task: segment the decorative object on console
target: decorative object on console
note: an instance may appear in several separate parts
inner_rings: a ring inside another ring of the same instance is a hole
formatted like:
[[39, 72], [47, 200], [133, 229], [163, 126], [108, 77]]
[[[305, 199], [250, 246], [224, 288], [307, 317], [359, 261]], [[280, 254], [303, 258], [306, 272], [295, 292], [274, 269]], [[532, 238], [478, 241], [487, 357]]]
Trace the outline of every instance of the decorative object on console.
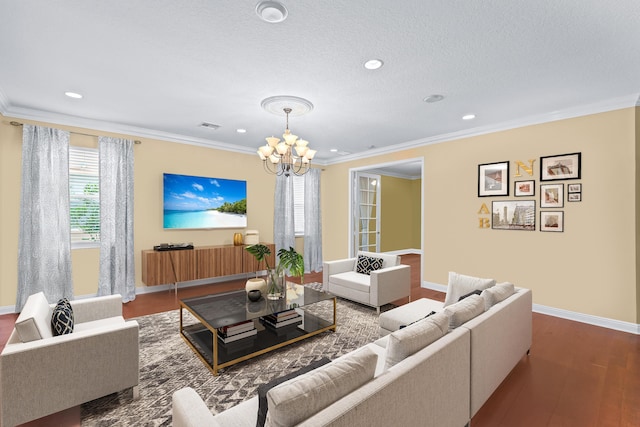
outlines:
[[243, 238], [242, 233], [234, 233], [233, 240], [234, 247], [235, 246], [239, 246], [243, 245]]
[[244, 243], [247, 245], [254, 245], [259, 243], [259, 232], [256, 230], [247, 230], [245, 234], [245, 239]]
[[[309, 170], [311, 161], [316, 154], [316, 150], [313, 150], [308, 147], [308, 141], [301, 139], [291, 133], [288, 126], [289, 114], [299, 115], [311, 110], [313, 106], [310, 102], [302, 98], [277, 96], [266, 99], [262, 101], [261, 106], [266, 110], [275, 113], [279, 112], [273, 108], [286, 103], [282, 110], [286, 116], [286, 127], [283, 137], [283, 142], [277, 138], [272, 136], [266, 138], [267, 144], [258, 148], [257, 153], [263, 162], [264, 169], [268, 172], [273, 174], [289, 176], [290, 174], [299, 175], [303, 175]], [[300, 106], [294, 112], [293, 106]], [[293, 153], [294, 144], [296, 154]]]

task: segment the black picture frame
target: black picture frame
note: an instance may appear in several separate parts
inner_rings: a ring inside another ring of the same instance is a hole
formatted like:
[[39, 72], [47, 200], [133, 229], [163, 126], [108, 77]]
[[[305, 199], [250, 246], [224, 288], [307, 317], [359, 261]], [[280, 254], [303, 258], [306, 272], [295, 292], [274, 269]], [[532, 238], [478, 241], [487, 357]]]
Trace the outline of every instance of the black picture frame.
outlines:
[[491, 214], [492, 218], [492, 229], [501, 230], [512, 230], [535, 231], [536, 215], [535, 200], [507, 200], [505, 201], [493, 201]]
[[514, 197], [530, 197], [535, 196], [535, 180], [527, 180], [523, 181], [514, 181]]
[[543, 181], [562, 180], [581, 179], [581, 152], [577, 153], [573, 153], [558, 155], [541, 157], [540, 166], [540, 180]]
[[540, 208], [559, 208], [564, 207], [564, 183], [559, 183], [557, 184], [544, 184], [540, 185]]
[[509, 195], [509, 161], [502, 161], [504, 162], [488, 163], [478, 165], [478, 197], [507, 196]]
[[564, 211], [540, 211], [540, 232], [564, 232]]

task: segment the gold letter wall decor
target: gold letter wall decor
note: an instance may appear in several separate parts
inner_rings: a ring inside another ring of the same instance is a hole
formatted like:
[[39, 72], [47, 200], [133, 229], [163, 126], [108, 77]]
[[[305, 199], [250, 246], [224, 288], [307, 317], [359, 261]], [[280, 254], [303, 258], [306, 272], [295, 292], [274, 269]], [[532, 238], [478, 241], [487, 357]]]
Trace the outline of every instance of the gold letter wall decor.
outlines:
[[529, 176], [533, 176], [533, 165], [536, 159], [530, 159], [529, 162], [529, 166], [527, 166], [521, 161], [515, 161], [515, 167], [516, 165], [514, 177], [521, 177], [520, 169], [522, 168], [525, 172], [527, 172]]
[[[490, 228], [490, 223], [489, 218], [487, 218], [479, 217], [479, 228]], [[478, 212], [479, 215], [486, 214], [484, 215], [489, 215], [490, 213], [486, 204], [487, 203], [483, 203], [480, 208]]]

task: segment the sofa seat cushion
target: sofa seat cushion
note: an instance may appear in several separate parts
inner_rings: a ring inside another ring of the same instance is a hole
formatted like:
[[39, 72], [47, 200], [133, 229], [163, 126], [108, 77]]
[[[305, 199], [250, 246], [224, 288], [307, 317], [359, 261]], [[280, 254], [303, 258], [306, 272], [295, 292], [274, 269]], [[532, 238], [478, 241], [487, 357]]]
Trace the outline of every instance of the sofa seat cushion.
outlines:
[[399, 330], [401, 325], [407, 325], [424, 317], [433, 311], [438, 312], [443, 311], [443, 304], [442, 302], [425, 298], [416, 300], [380, 314], [378, 322], [380, 328], [389, 331], [394, 331]]
[[482, 291], [481, 295], [484, 299], [485, 303], [485, 310], [487, 310], [496, 304], [504, 300], [509, 297], [515, 293], [515, 288], [513, 284], [506, 282], [505, 283], [501, 283], [489, 288]]
[[386, 362], [385, 367], [388, 369], [399, 363], [407, 357], [413, 354], [432, 343], [446, 334], [449, 328], [449, 317], [444, 313], [438, 313], [419, 321], [407, 327], [391, 333], [389, 336], [386, 347]]
[[450, 331], [481, 314], [485, 311], [485, 302], [483, 297], [479, 295], [472, 295], [456, 303], [446, 307], [444, 311], [449, 317], [450, 322], [449, 325]]
[[459, 301], [460, 297], [471, 293], [476, 290], [480, 290], [481, 291], [495, 285], [495, 279], [486, 279], [463, 275], [453, 272], [449, 272], [448, 285], [444, 306], [446, 307]]
[[354, 271], [348, 271], [341, 273], [335, 274], [330, 276], [330, 281], [336, 284], [349, 288], [363, 292], [370, 293], [370, 276], [363, 274], [358, 273]]
[[270, 390], [267, 394], [269, 408], [266, 425], [272, 427], [279, 427], [292, 426], [301, 422], [370, 381], [374, 376], [377, 363], [378, 355], [366, 346], [328, 364], [279, 385]]
[[125, 320], [121, 315], [112, 317], [86, 322], [76, 324], [74, 328], [74, 332], [78, 332], [87, 331], [93, 329], [115, 325], [121, 324], [125, 322]]
[[43, 292], [40, 292], [29, 296], [23, 308], [15, 323], [15, 328], [21, 341], [28, 342], [51, 337], [53, 336], [51, 329], [51, 320], [52, 310]]

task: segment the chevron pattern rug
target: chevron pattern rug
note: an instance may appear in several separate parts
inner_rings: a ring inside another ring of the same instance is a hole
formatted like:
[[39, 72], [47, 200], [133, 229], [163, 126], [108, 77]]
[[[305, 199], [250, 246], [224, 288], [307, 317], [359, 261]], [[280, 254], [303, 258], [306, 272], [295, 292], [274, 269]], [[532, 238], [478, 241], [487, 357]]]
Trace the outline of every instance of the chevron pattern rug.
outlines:
[[[215, 377], [179, 336], [179, 310], [136, 318], [139, 324], [140, 348], [140, 399], [132, 400], [128, 392], [117, 393], [83, 404], [81, 412], [83, 426], [171, 426], [171, 397], [174, 392], [186, 386], [194, 388], [206, 403], [213, 413], [218, 413], [256, 395], [258, 386], [278, 377], [296, 370], [324, 356], [334, 359], [378, 338], [378, 318], [375, 309], [338, 298], [337, 307], [337, 331], [324, 333], [224, 369]], [[332, 302], [324, 302], [316, 305], [316, 310], [325, 310], [330, 313]], [[394, 307], [388, 304], [383, 310]]]

